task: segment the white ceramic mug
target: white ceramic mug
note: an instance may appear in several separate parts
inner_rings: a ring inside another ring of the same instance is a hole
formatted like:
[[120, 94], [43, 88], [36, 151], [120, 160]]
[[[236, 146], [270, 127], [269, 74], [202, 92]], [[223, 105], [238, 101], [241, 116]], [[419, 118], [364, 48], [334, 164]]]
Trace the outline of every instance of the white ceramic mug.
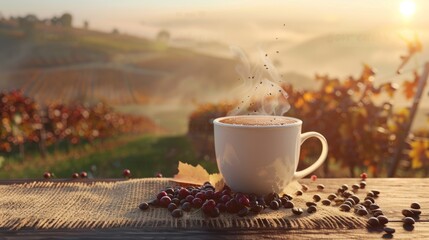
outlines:
[[[260, 118], [268, 121], [274, 116], [265, 116], [253, 115], [251, 116], [235, 116], [218, 118], [214, 120], [214, 130], [215, 148], [217, 164], [226, 184], [235, 191], [241, 192], [263, 194], [270, 192], [281, 193], [291, 181], [302, 178], [317, 169], [325, 160], [327, 156], [328, 148], [327, 142], [322, 134], [315, 132], [309, 132], [301, 134], [302, 121], [295, 118], [275, 116], [278, 118], [283, 118], [294, 121], [283, 125], [240, 125], [221, 122], [228, 118]], [[301, 144], [310, 137], [316, 137], [322, 142], [322, 153], [315, 163], [309, 167], [301, 171], [296, 172], [298, 164]]]

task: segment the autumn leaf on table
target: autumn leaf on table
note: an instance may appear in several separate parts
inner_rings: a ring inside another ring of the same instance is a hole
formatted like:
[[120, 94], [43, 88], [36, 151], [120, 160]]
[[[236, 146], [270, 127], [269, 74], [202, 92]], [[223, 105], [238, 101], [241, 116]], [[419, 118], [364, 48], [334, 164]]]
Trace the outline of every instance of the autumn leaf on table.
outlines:
[[215, 185], [216, 190], [222, 189], [224, 185], [223, 179], [221, 175], [217, 173], [215, 174], [209, 174], [201, 165], [193, 166], [189, 164], [179, 161], [178, 168], [178, 174], [174, 175], [173, 181], [180, 183], [190, 184], [201, 185], [205, 182], [210, 182], [214, 187]]

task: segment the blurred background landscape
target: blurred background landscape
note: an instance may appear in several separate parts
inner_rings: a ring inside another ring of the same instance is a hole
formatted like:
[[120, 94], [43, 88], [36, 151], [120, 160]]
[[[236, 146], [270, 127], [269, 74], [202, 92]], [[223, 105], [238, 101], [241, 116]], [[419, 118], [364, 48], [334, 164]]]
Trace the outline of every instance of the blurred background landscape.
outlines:
[[[56, 177], [69, 178], [75, 172], [86, 171], [92, 177], [122, 177], [122, 169], [129, 168], [134, 177], [173, 176], [179, 161], [202, 165], [210, 172], [217, 172], [213, 151], [212, 119], [226, 115], [244, 97], [234, 92], [243, 82], [235, 68], [240, 62], [231, 51], [232, 46], [241, 48], [256, 68], [262, 52], [275, 66], [282, 78], [279, 84], [289, 95], [290, 110], [286, 115], [304, 119], [304, 131], [317, 130], [327, 137], [331, 149], [328, 163], [316, 173], [320, 176], [333, 177], [354, 176], [364, 171], [374, 176], [386, 176], [401, 141], [406, 141], [395, 176], [421, 177], [429, 175], [429, 101], [428, 86], [424, 90], [415, 118], [410, 118], [410, 108], [418, 87], [424, 64], [429, 58], [428, 2], [423, 0], [373, 1], [236, 1], [201, 2], [192, 0], [179, 2], [171, 1], [85, 1], [61, 2], [48, 0], [7, 2], [0, 0], [0, 81], [2, 117], [0, 128], [0, 178], [41, 178], [44, 172], [53, 172]], [[300, 168], [310, 164], [320, 147], [311, 141], [301, 155]], [[400, 75], [395, 71], [410, 56]], [[403, 127], [412, 121], [410, 135]], [[334, 118], [338, 125], [331, 125]]]

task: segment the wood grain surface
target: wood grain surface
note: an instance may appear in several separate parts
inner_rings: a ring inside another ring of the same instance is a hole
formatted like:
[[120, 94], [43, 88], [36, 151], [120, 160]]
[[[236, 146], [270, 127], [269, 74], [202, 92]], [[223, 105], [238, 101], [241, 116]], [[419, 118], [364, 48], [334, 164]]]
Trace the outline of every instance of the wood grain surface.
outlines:
[[[277, 230], [241, 230], [215, 231], [202, 229], [189, 231], [173, 229], [161, 230], [155, 228], [137, 229], [107, 229], [99, 230], [95, 229], [81, 230], [52, 230], [54, 231], [22, 229], [18, 231], [0, 230], [0, 239], [99, 239], [114, 238], [129, 239], [133, 238], [146, 239], [260, 239], [370, 239], [429, 239], [429, 179], [420, 178], [416, 179], [396, 179], [375, 178], [366, 180], [367, 184], [366, 189], [360, 189], [356, 194], [363, 199], [368, 190], [377, 189], [382, 193], [376, 200], [389, 220], [388, 226], [396, 229], [396, 233], [392, 235], [385, 235], [381, 229], [341, 229]], [[312, 182], [308, 179], [303, 179], [301, 182], [309, 186], [310, 190], [303, 194], [320, 194], [323, 198], [333, 192], [344, 183], [350, 186], [355, 183], [359, 183], [360, 179], [319, 179], [315, 182]], [[403, 217], [401, 213], [402, 209], [409, 208], [412, 202], [419, 202], [422, 207], [422, 214], [412, 229], [408, 228], [404, 228], [401, 221]], [[0, 181], [0, 184], [9, 184], [20, 183], [31, 180], [8, 180], [4, 181]], [[115, 181], [115, 179], [98, 179], [94, 180], [78, 180], [87, 182], [102, 181]], [[319, 192], [316, 188], [317, 184], [325, 184], [325, 189]], [[71, 181], [65, 180], [57, 179], [53, 181]]]

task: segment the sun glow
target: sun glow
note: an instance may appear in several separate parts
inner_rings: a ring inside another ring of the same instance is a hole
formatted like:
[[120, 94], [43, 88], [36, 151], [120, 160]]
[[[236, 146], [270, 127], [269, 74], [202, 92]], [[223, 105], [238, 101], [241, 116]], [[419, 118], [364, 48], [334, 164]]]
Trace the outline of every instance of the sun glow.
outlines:
[[410, 0], [405, 0], [400, 3], [400, 13], [406, 18], [410, 18], [415, 13], [416, 9], [416, 5], [414, 1]]

